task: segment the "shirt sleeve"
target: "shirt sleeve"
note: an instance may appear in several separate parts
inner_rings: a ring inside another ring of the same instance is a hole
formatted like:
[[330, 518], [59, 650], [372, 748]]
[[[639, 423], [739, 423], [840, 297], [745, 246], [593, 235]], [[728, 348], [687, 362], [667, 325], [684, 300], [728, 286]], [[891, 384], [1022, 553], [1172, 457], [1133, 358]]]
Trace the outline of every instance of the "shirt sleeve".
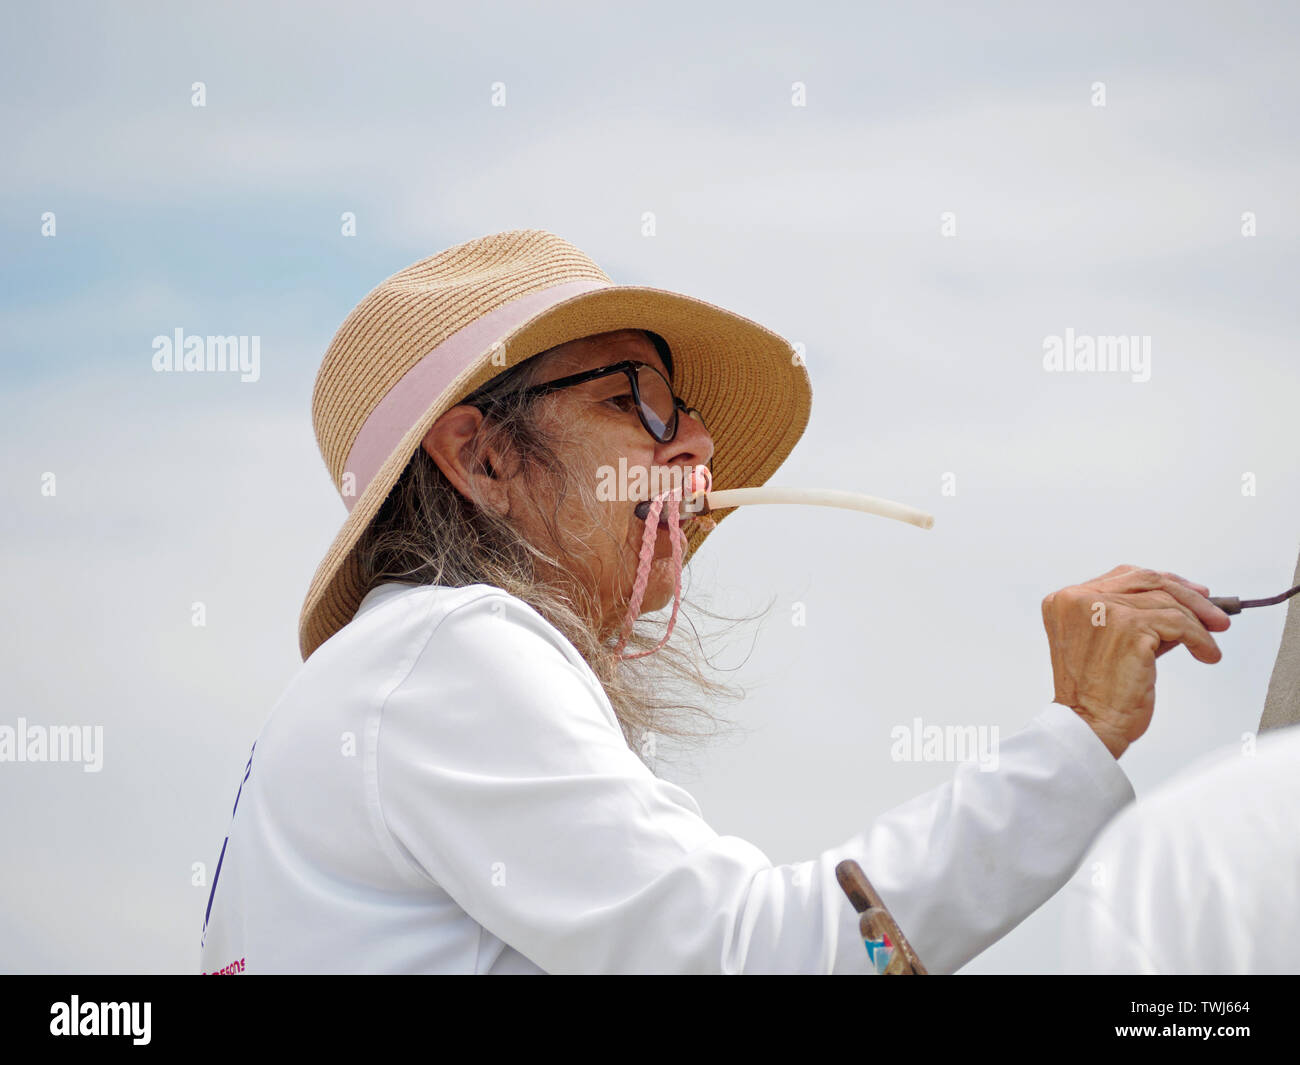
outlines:
[[933, 972], [953, 972], [1003, 936], [1065, 885], [1109, 820], [1135, 799], [1131, 784], [1107, 748], [1078, 715], [1062, 705], [1050, 704], [1024, 728], [999, 744], [997, 770], [985, 772], [972, 760], [957, 766], [952, 781], [890, 811], [849, 844], [850, 851], [863, 850], [868, 857], [859, 861], [923, 963]]
[[550, 973], [871, 973], [852, 906], [835, 880], [834, 865], [849, 856], [859, 861], [931, 973], [952, 971], [988, 946], [1060, 888], [1106, 820], [1133, 795], [1110, 753], [1069, 709], [1053, 706], [1001, 746], [998, 769], [984, 773], [973, 763], [959, 767], [952, 781], [876, 819], [863, 833], [807, 862], [776, 866], [754, 844], [714, 832], [687, 791], [654, 775], [629, 747], [593, 674], [561, 649], [559, 634], [525, 604], [503, 593], [488, 593], [447, 613], [384, 706], [377, 742], [378, 796], [385, 826], [411, 859], [483, 927]]

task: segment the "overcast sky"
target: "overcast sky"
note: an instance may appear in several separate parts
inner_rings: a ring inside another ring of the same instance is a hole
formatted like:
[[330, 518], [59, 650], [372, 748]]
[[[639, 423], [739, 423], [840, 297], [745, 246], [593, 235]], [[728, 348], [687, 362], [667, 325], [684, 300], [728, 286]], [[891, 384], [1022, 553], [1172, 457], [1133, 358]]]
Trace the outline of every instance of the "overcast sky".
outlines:
[[[808, 859], [864, 829], [873, 816], [943, 782], [952, 765], [891, 760], [890, 729], [912, 723], [996, 725], [1008, 736], [1051, 701], [1053, 680], [1038, 605], [1045, 594], [1129, 562], [1177, 571], [1223, 594], [1270, 595], [1288, 586], [1300, 541], [1295, 278], [1300, 241], [1296, 15], [1287, 4], [744, 4], [337, 4], [8, 4], [0, 40], [2, 425], [3, 705], [0, 722], [103, 726], [103, 771], [66, 764], [1, 764], [0, 967], [8, 971], [195, 971], [207, 884], [194, 885], [194, 862], [214, 869], [251, 742], [298, 667], [297, 616], [310, 576], [345, 516], [311, 436], [310, 394], [318, 362], [346, 313], [383, 277], [454, 244], [501, 229], [546, 228], [579, 245], [616, 280], [689, 292], [757, 320], [805, 346], [815, 396], [810, 427], [774, 482], [854, 489], [933, 511], [933, 531], [828, 509], [756, 508], [728, 519], [693, 561], [689, 589], [739, 611], [774, 605], [766, 622], [723, 656], [749, 697], [728, 711], [745, 731], [663, 769], [694, 793], [714, 829], [753, 841], [777, 863]], [[1257, 725], [1284, 618], [1278, 609], [1236, 618], [1213, 668], [1179, 650], [1161, 660], [1155, 723], [1121, 762], [1139, 794]], [[174, 332], [260, 336], [260, 377], [154, 373], [152, 339]], [[981, 973], [1064, 970], [1060, 895], [964, 970]], [[1150, 374], [1045, 371], [1044, 342], [1065, 334], [1147, 337]], [[356, 236], [340, 235], [342, 213], [355, 213]]]

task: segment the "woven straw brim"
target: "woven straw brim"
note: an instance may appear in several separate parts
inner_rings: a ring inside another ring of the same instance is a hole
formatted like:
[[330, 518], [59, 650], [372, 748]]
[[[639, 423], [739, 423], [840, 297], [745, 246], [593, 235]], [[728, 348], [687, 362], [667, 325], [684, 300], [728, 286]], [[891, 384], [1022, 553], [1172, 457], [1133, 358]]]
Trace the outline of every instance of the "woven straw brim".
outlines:
[[[546, 310], [502, 338], [505, 355], [492, 361], [493, 349], [485, 350], [415, 422], [362, 493], [313, 577], [300, 617], [299, 640], [303, 660], [352, 619], [364, 595], [354, 548], [435, 421], [480, 385], [535, 354], [579, 337], [623, 329], [647, 329], [662, 335], [673, 351], [673, 390], [702, 414], [714, 442], [713, 476], [715, 490], [762, 485], [784, 461], [806, 428], [811, 408], [811, 388], [806, 370], [787, 340], [748, 319], [689, 296], [650, 287], [615, 285], [572, 297]], [[709, 533], [697, 523], [689, 524], [685, 560], [689, 560]], [[728, 517], [731, 509], [712, 512], [715, 523]]]

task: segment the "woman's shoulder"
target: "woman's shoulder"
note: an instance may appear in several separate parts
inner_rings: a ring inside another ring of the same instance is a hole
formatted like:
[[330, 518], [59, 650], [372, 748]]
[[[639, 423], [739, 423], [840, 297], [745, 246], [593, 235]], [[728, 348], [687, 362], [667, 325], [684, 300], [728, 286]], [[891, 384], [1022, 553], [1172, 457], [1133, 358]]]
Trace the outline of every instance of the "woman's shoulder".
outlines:
[[448, 586], [432, 584], [412, 584], [397, 582], [385, 582], [370, 589], [363, 598], [353, 618], [354, 622], [376, 611], [385, 610], [391, 614], [395, 612], [410, 615], [421, 613], [440, 616], [449, 614], [467, 605], [484, 600], [495, 602], [506, 600], [527, 607], [526, 603], [502, 589], [492, 585], [479, 583], [463, 586]]
[[528, 602], [494, 585], [482, 584], [455, 587], [388, 583], [368, 592], [352, 621], [322, 645], [312, 657], [320, 660], [316, 678], [319, 687], [335, 692], [369, 678], [375, 691], [446, 689], [473, 677], [473, 686], [484, 693], [492, 692], [511, 705], [520, 706], [551, 698], [574, 699], [582, 692], [600, 706], [601, 716], [618, 725], [601, 684], [572, 643]]
[[575, 665], [586, 667], [573, 645], [529, 603], [497, 586], [479, 583], [459, 587], [391, 582], [376, 586], [365, 595], [353, 619], [325, 645], [337, 643], [339, 652], [362, 647], [385, 648], [402, 655], [432, 642], [468, 644], [466, 649], [488, 654], [516, 654], [531, 645], [535, 654], [544, 643]]

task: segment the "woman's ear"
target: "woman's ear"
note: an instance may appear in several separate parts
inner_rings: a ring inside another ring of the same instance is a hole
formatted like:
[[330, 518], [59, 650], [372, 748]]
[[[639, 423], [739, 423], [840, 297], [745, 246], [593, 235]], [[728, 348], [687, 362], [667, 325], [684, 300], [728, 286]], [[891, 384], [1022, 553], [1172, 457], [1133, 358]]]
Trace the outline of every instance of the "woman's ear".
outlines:
[[503, 467], [503, 456], [490, 448], [478, 463], [474, 463], [474, 440], [480, 431], [484, 416], [476, 407], [461, 404], [444, 413], [429, 430], [422, 442], [422, 447], [457, 490], [469, 501], [482, 500], [502, 517], [509, 513], [509, 500], [506, 486], [498, 471]]

